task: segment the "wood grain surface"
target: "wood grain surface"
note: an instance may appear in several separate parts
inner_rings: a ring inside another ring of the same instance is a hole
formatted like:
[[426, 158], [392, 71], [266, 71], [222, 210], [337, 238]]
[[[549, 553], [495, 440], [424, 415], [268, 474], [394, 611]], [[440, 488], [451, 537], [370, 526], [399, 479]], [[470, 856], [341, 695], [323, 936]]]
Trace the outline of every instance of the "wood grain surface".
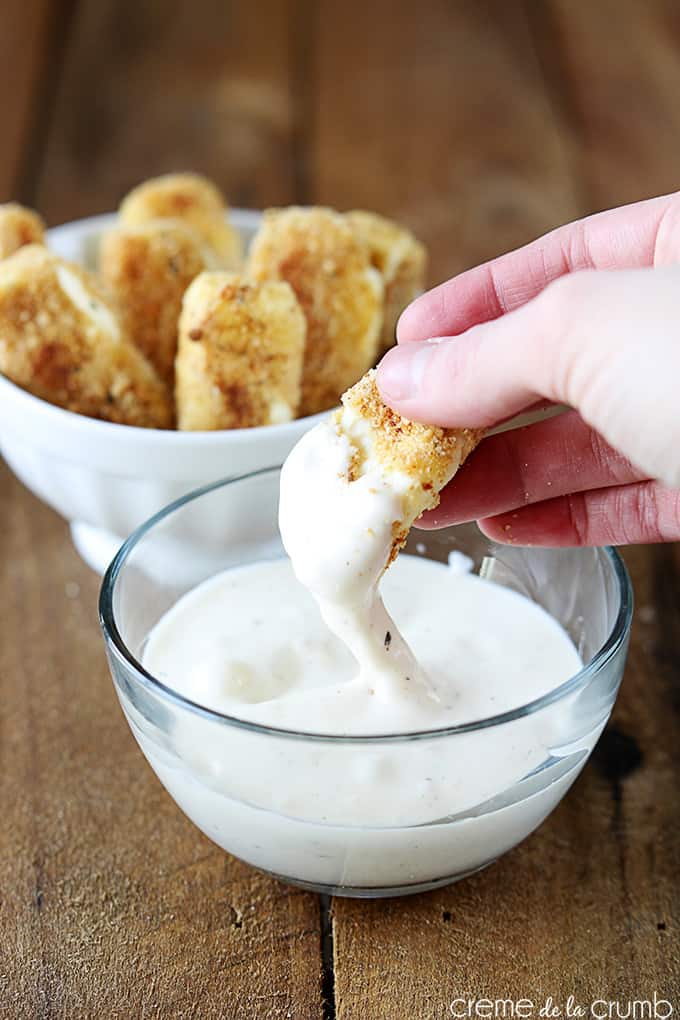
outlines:
[[[667, 546], [627, 551], [638, 603], [627, 674], [615, 714], [588, 768], [558, 810], [529, 841], [482, 874], [435, 893], [391, 901], [324, 901], [268, 879], [213, 847], [177, 810], [141, 757], [114, 698], [96, 621], [97, 577], [77, 558], [64, 522], [32, 497], [4, 466], [0, 471], [0, 781], [4, 817], [0, 832], [0, 1018], [143, 1018], [351, 1020], [440, 1020], [455, 997], [511, 997], [585, 1004], [602, 999], [680, 999], [680, 627], [678, 550]], [[11, 1], [0, 8], [0, 83], [6, 96], [0, 192], [35, 202], [52, 223], [114, 207], [129, 186], [154, 172], [189, 167], [211, 174], [234, 204], [258, 206], [296, 201], [374, 208], [407, 220], [431, 247], [433, 282], [582, 213], [676, 187], [680, 177], [680, 16], [673, 0], [509, 3], [498, 0], [387, 0], [222, 2], [218, 0], [108, 0], [63, 4]]]
[[276, 883], [221, 852], [183, 818], [144, 762], [120, 712], [102, 652], [96, 614], [99, 579], [81, 562], [71, 546], [65, 524], [27, 493], [3, 465], [0, 483], [0, 582], [3, 595], [0, 665], [2, 735], [0, 745], [3, 821], [0, 837], [2, 868], [2, 922], [0, 926], [0, 1017], [276, 1017], [321, 1015], [320, 908], [316, 897]]
[[64, 0], [4, 0], [0, 12], [1, 21], [0, 40], [0, 95], [2, 99], [2, 139], [0, 143], [0, 201], [23, 198], [30, 183], [45, 120], [43, 114], [50, 106], [48, 93], [52, 71], [61, 54], [62, 29], [68, 25], [70, 4]]
[[562, 1008], [571, 994], [583, 1006], [597, 999], [628, 1001], [657, 993], [677, 1004], [680, 987], [680, 956], [677, 936], [680, 863], [680, 812], [678, 728], [678, 628], [676, 557], [667, 550], [638, 549], [627, 555], [640, 607], [624, 686], [615, 713], [590, 763], [565, 800], [536, 834], [490, 869], [459, 884], [409, 901], [334, 902], [337, 1018], [447, 1017], [448, 1005], [456, 998], [527, 998], [542, 1006], [550, 995]]
[[680, 105], [676, 100], [680, 87], [680, 6], [673, 0], [598, 0], [594, 3], [575, 3], [570, 0], [549, 0], [545, 3], [529, 3], [545, 74], [555, 103], [574, 142], [575, 167], [579, 176], [587, 212], [677, 190], [679, 182], [678, 155], [680, 144]]
[[256, 4], [203, 0], [191, 4], [178, 0], [98, 0], [93, 4], [80, 3], [72, 29], [47, 138], [47, 153], [40, 170], [35, 200], [51, 223], [115, 208], [125, 192], [145, 177], [172, 170], [190, 169], [208, 174], [223, 187], [232, 205], [251, 206], [293, 202], [296, 191], [298, 45], [296, 5], [282, 0], [259, 0]]
[[[316, 47], [317, 84], [312, 133], [313, 199], [346, 207], [359, 205], [403, 218], [428, 242], [433, 282], [516, 246], [575, 216], [579, 210], [563, 137], [553, 124], [553, 113], [522, 6], [481, 0], [475, 3], [452, 3], [442, 0], [419, 4], [350, 1], [341, 5], [325, 4]], [[350, 60], [355, 69], [351, 75], [344, 70]]]

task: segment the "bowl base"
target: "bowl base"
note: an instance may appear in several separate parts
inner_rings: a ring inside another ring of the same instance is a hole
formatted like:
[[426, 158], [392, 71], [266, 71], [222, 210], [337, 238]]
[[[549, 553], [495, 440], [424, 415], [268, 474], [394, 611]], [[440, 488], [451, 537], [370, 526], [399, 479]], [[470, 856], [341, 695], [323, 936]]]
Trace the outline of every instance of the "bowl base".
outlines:
[[76, 521], [71, 523], [70, 528], [73, 543], [78, 553], [91, 569], [100, 575], [104, 574], [109, 564], [125, 539], [109, 531], [83, 522]]
[[257, 869], [282, 882], [309, 891], [325, 895], [349, 898], [366, 899], [391, 898], [427, 892], [458, 882], [480, 872], [495, 862], [496, 857], [474, 868], [459, 873], [422, 882], [395, 886], [375, 887], [368, 887], [341, 885], [328, 885], [300, 880], [263, 869]]

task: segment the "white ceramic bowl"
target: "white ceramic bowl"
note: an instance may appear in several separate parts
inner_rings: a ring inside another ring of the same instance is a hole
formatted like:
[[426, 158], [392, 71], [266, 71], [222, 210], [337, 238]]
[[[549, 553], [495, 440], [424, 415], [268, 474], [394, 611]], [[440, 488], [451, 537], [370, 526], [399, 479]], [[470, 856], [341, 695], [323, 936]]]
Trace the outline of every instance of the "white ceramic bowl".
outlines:
[[[0, 451], [21, 482], [70, 522], [73, 540], [82, 557], [96, 570], [102, 573], [124, 539], [147, 518], [183, 494], [206, 483], [280, 464], [298, 439], [325, 415], [311, 416], [280, 425], [213, 432], [185, 432], [145, 429], [108, 423], [63, 410], [33, 396], [0, 375]], [[114, 215], [103, 215], [69, 223], [48, 231], [48, 244], [58, 255], [91, 267], [95, 264], [99, 235], [116, 220]], [[247, 246], [259, 224], [260, 213], [246, 210], [232, 210], [230, 216]]]

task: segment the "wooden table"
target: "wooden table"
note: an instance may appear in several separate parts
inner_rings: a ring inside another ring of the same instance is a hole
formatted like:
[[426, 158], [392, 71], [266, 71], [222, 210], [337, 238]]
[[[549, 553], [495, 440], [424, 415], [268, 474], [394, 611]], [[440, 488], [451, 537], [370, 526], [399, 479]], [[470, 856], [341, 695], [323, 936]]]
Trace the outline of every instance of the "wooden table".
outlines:
[[[4, 467], [0, 475], [0, 647], [2, 824], [0, 828], [0, 1016], [11, 1018], [280, 1018], [364, 1020], [433, 1020], [447, 1016], [454, 997], [506, 997], [575, 1002], [667, 998], [678, 1010], [680, 901], [680, 561], [675, 547], [636, 548], [625, 555], [634, 578], [638, 609], [627, 674], [615, 715], [591, 763], [565, 801], [538, 833], [488, 871], [439, 892], [386, 902], [324, 901], [261, 876], [208, 843], [171, 802], [140, 755], [115, 701], [96, 621], [97, 579], [76, 556], [64, 522], [35, 500]], [[114, 207], [125, 190], [142, 178], [172, 168], [194, 168], [216, 177], [234, 204], [256, 207], [296, 201], [374, 208], [409, 222], [431, 247], [433, 282], [591, 210], [675, 189], [680, 185], [680, 8], [675, 0], [426, 0], [228, 1], [224, 0], [5, 0], [0, 9], [0, 93], [2, 97], [0, 199], [15, 197], [38, 206], [52, 223]]]

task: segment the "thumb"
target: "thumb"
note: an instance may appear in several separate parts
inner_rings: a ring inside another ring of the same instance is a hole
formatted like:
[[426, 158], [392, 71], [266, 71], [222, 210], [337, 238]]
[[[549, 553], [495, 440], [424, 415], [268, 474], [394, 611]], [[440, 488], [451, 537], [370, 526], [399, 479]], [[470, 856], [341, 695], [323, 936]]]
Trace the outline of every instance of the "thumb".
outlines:
[[584, 420], [645, 474], [677, 487], [680, 483], [680, 417], [677, 410], [677, 380], [680, 375], [680, 344], [676, 340], [679, 318], [677, 296], [680, 279], [680, 266], [670, 268], [579, 272], [559, 279], [524, 306], [453, 338], [401, 344], [387, 353], [378, 369], [378, 385], [386, 402], [407, 418], [447, 427], [488, 427], [520, 411], [541, 398], [577, 407]]
[[459, 336], [399, 344], [387, 352], [378, 368], [378, 384], [384, 401], [405, 417], [430, 424], [448, 427], [489, 427], [521, 411], [540, 398], [558, 401], [568, 401], [554, 369], [552, 353], [564, 349], [564, 317], [559, 312], [566, 300], [568, 277], [546, 288], [541, 295], [520, 308], [489, 322], [474, 326]]

